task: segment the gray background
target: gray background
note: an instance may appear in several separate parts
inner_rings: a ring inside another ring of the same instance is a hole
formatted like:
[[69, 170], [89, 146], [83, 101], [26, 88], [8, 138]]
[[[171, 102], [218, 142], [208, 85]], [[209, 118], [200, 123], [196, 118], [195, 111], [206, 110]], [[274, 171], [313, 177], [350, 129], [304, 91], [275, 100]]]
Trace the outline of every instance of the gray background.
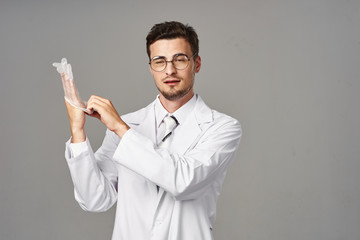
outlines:
[[[228, 173], [218, 204], [218, 215], [214, 229], [216, 239], [277, 240], [319, 240], [360, 239], [360, 134], [359, 122], [360, 118], [360, 2], [356, 0], [343, 1], [319, 0], [287, 1], [283, 0], [193, 1], [67, 1], [0, 1], [0, 101], [1, 113], [0, 210], [0, 240], [79, 239], [110, 239], [115, 210], [99, 214], [83, 212], [74, 200], [72, 183], [64, 157], [64, 143], [69, 137], [69, 127], [64, 105], [61, 81], [51, 63], [65, 56], [72, 63], [77, 84], [83, 99], [95, 94], [111, 99], [120, 113], [126, 113], [144, 106], [154, 99], [157, 92], [148, 69], [145, 47], [145, 36], [153, 24], [166, 20], [178, 20], [193, 25], [200, 37], [200, 54], [204, 62], [196, 80], [196, 90], [211, 107], [235, 117], [242, 123], [244, 134], [237, 156]], [[87, 132], [95, 149], [100, 145], [105, 129], [97, 120], [87, 119]]]

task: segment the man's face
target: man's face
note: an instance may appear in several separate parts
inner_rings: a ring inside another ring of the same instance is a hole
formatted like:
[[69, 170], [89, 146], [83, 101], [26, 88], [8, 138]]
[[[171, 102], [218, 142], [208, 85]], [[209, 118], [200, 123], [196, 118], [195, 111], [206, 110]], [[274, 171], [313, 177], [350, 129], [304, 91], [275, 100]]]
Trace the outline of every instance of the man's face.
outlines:
[[159, 40], [150, 45], [150, 59], [153, 59], [155, 57], [164, 57], [167, 61], [171, 61], [175, 55], [180, 54], [185, 54], [190, 59], [189, 64], [185, 69], [179, 70], [176, 69], [171, 62], [168, 62], [166, 67], [162, 72], [157, 72], [150, 68], [150, 70], [154, 78], [157, 87], [160, 93], [160, 98], [164, 97], [168, 100], [178, 100], [184, 98], [188, 98], [192, 97], [194, 93], [193, 88], [195, 73], [199, 72], [201, 65], [201, 58], [197, 56], [194, 63], [193, 54], [190, 45], [185, 39], [181, 38], [177, 38], [169, 40], [165, 39]]

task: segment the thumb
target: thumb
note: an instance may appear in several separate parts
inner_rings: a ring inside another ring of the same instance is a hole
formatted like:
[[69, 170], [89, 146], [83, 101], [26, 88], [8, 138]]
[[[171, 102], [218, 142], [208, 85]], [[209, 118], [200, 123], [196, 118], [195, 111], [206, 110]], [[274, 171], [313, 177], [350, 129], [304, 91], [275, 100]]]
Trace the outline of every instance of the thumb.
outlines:
[[101, 119], [101, 115], [96, 111], [93, 111], [93, 112], [89, 114], [90, 113], [86, 113], [88, 116], [93, 117], [94, 117], [100, 120]]

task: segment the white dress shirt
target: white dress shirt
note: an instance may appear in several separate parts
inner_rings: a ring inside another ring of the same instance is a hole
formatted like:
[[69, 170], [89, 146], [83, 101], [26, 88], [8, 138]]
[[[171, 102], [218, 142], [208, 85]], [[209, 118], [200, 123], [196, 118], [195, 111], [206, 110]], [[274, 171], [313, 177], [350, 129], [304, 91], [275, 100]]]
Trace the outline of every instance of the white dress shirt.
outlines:
[[[173, 114], [178, 119], [179, 124], [174, 131], [169, 149], [161, 149], [157, 147], [162, 119], [168, 114], [158, 99], [139, 111], [122, 116], [123, 120], [131, 127], [121, 139], [114, 133], [108, 130], [102, 145], [94, 155], [88, 139], [82, 143], [70, 144], [70, 140], [67, 142], [65, 156], [67, 160], [74, 185], [75, 198], [84, 210], [96, 212], [106, 211], [117, 201], [117, 208], [112, 240], [140, 240], [144, 239], [169, 240], [213, 240], [211, 230], [215, 220], [216, 204], [227, 169], [233, 159], [242, 134], [240, 124], [233, 118], [208, 108], [198, 95], [195, 96]], [[160, 187], [158, 192], [156, 186]]]
[[[179, 124], [184, 123], [188, 113], [192, 111], [196, 103], [196, 95], [194, 95], [189, 101], [180, 108], [173, 113], [173, 114], [168, 113], [167, 111], [162, 105], [159, 99], [159, 97], [156, 98], [154, 107], [155, 115], [156, 131], [157, 141], [157, 145], [159, 145], [164, 136], [165, 130], [164, 118], [170, 115], [173, 115], [177, 120]], [[175, 129], [173, 133], [172, 132], [173, 138], [176, 133]]]

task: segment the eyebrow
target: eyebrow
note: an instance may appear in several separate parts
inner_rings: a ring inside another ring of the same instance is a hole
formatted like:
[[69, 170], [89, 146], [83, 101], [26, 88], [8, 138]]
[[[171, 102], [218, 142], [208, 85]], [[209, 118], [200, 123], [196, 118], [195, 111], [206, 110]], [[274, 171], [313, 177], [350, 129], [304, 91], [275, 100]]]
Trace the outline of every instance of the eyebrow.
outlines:
[[[188, 57], [188, 55], [184, 53], [177, 53], [173, 55], [172, 58], [174, 58], [176, 56], [183, 55], [187, 57]], [[150, 59], [153, 60], [157, 59], [162, 58], [166, 59], [166, 57], [164, 56], [155, 56], [152, 58]]]

